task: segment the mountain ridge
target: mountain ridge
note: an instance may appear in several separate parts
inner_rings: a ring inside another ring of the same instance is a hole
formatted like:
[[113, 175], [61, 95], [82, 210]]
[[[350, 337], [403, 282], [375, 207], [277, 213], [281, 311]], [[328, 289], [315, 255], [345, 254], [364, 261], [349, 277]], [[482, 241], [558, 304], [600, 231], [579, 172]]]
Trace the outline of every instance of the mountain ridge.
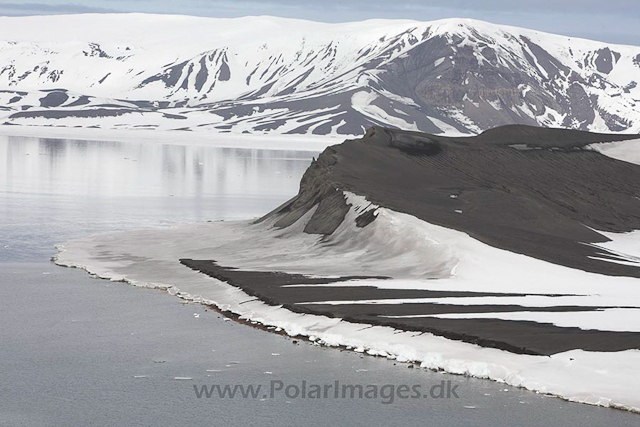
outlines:
[[451, 19], [428, 22], [380, 20], [333, 24], [270, 17], [214, 18], [144, 15], [86, 15], [1, 19], [0, 50], [0, 124], [198, 130], [241, 133], [360, 134], [373, 125], [433, 133], [475, 134], [498, 125], [515, 124], [561, 127], [602, 132], [640, 133], [640, 47], [616, 45], [465, 19]]

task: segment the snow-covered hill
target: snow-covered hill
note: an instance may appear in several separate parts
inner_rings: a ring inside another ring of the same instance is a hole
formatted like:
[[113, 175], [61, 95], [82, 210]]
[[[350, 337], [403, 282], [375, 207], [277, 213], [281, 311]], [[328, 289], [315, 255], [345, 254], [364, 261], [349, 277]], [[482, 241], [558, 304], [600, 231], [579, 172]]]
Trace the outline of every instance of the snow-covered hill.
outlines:
[[219, 132], [345, 134], [358, 134], [373, 124], [434, 133], [472, 133], [509, 123], [565, 127], [604, 132], [640, 133], [640, 47], [614, 45], [463, 19], [452, 19], [429, 22], [378, 20], [341, 24], [328, 24], [270, 17], [223, 19], [138, 14], [88, 15], [0, 18], [0, 122], [6, 125], [211, 130]]

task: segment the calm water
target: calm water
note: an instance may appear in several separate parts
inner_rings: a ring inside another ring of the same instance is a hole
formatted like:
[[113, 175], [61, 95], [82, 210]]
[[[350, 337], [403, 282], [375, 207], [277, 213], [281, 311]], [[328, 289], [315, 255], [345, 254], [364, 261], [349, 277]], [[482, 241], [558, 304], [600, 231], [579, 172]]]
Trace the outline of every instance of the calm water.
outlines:
[[[165, 293], [91, 278], [82, 271], [57, 267], [48, 261], [54, 251], [53, 244], [90, 233], [131, 228], [165, 226], [183, 222], [256, 217], [275, 207], [297, 192], [299, 179], [315, 153], [308, 152], [230, 149], [192, 146], [0, 137], [0, 376], [0, 426], [164, 425], [169, 426], [213, 425], [246, 426], [328, 425], [533, 426], [638, 425], [638, 415], [569, 403], [486, 381], [463, 378], [415, 369], [383, 359], [315, 346], [228, 321], [200, 306], [186, 303]], [[274, 399], [196, 399], [193, 384], [257, 384], [267, 388], [273, 379], [288, 384], [330, 384], [421, 385], [424, 389], [448, 379], [458, 386], [459, 399], [400, 399], [385, 405], [378, 399], [294, 399], [279, 395]]]

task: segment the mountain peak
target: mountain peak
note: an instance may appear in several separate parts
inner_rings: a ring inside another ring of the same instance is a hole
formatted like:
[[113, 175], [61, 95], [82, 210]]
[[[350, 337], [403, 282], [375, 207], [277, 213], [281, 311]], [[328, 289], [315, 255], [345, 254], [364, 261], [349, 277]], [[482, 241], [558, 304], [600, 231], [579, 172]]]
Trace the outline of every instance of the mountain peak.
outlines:
[[[434, 133], [470, 134], [505, 124], [561, 127], [602, 132], [640, 132], [640, 48], [605, 44], [469, 19], [455, 18], [426, 22], [403, 20], [371, 20], [353, 23], [330, 24], [264, 16], [227, 19], [172, 16], [114, 14], [15, 18], [1, 18], [0, 37], [0, 100], [6, 108], [3, 122], [15, 124], [37, 123], [82, 116], [92, 126], [100, 126], [106, 116], [117, 117], [110, 126], [137, 126], [141, 116], [152, 116], [156, 128], [251, 132], [334, 134], [359, 134], [373, 124]], [[60, 96], [51, 97], [47, 91], [59, 91]]]

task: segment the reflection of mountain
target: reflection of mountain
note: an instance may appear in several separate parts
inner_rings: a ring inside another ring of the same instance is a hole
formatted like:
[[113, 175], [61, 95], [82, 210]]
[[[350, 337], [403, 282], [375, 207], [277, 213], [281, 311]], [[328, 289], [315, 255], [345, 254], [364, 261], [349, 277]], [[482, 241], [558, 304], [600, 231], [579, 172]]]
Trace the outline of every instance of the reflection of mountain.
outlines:
[[46, 139], [14, 137], [0, 137], [0, 167], [8, 172], [0, 174], [0, 187], [6, 187], [12, 191], [26, 193], [40, 191], [44, 181], [51, 193], [71, 196], [135, 198], [160, 197], [190, 198], [194, 197], [213, 198], [242, 194], [249, 198], [258, 197], [266, 184], [272, 189], [270, 194], [280, 201], [296, 191], [297, 183], [290, 176], [301, 176], [311, 160], [313, 152], [266, 150], [230, 149], [192, 145], [151, 144], [145, 143]]
[[[328, 134], [359, 134], [372, 124], [431, 132], [475, 133], [495, 126], [512, 123], [563, 127], [596, 131], [640, 131], [640, 87], [640, 47], [612, 45], [469, 20], [455, 19], [422, 23], [410, 21], [370, 21], [342, 24], [326, 24], [267, 17], [213, 19], [144, 15], [81, 15], [4, 19], [0, 34], [0, 83], [0, 107], [6, 124], [51, 124], [111, 128], [169, 129]], [[56, 30], [61, 27], [74, 28], [72, 37]]]

